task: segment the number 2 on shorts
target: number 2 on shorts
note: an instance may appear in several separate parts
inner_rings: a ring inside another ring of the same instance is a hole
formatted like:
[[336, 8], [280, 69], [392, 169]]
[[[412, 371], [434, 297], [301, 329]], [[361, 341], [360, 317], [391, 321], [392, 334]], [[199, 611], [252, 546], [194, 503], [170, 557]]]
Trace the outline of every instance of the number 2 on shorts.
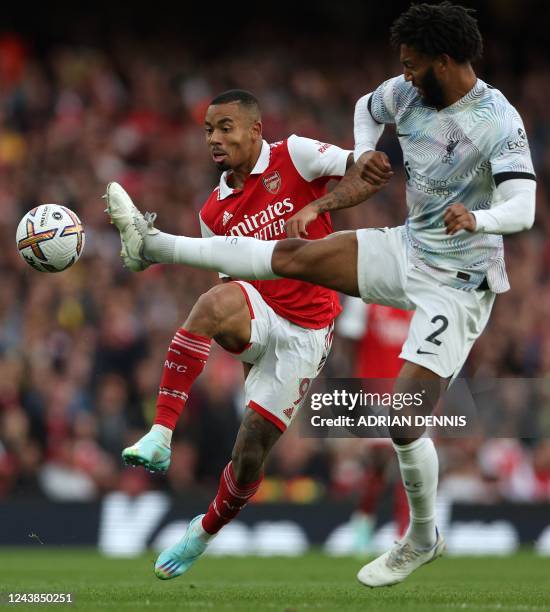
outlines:
[[425, 340], [439, 346], [443, 343], [436, 338], [441, 334], [448, 328], [449, 322], [447, 318], [443, 315], [437, 315], [432, 318], [431, 323], [436, 324], [440, 322], [441, 326], [428, 336]]

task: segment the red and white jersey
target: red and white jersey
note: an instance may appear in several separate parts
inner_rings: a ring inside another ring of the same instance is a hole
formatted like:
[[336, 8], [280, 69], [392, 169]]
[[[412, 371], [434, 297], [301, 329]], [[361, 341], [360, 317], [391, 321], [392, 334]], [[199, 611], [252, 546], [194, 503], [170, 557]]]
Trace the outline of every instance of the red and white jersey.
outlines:
[[399, 357], [403, 344], [407, 337], [413, 312], [377, 304], [366, 304], [358, 298], [348, 298], [345, 304], [344, 313], [339, 321], [337, 332], [342, 336], [358, 340], [357, 352], [355, 360], [354, 376], [360, 378], [373, 379], [377, 378], [386, 379], [396, 378], [403, 364], [403, 360]]
[[[287, 139], [270, 145], [264, 140], [257, 163], [241, 189], [233, 189], [226, 183], [230, 171], [223, 172], [220, 182], [199, 212], [202, 236], [222, 235], [247, 236], [263, 240], [277, 240], [286, 238], [285, 222], [307, 204], [326, 193], [326, 184], [332, 178], [340, 178], [345, 174], [348, 156], [351, 152], [332, 145], [293, 135]], [[306, 282], [288, 279], [249, 281], [259, 292], [267, 304], [279, 315], [295, 324], [312, 329], [320, 329], [329, 325], [341, 310], [336, 292]], [[308, 226], [308, 239], [318, 239], [329, 235], [333, 230], [329, 214], [324, 213]]]

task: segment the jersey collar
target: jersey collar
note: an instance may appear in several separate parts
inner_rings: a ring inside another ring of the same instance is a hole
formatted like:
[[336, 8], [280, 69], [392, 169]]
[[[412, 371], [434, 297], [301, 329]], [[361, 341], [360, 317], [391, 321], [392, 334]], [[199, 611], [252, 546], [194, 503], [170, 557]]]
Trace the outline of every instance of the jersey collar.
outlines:
[[421, 97], [418, 93], [416, 94], [421, 103], [424, 107], [432, 110], [439, 114], [451, 114], [462, 110], [464, 106], [470, 103], [470, 102], [478, 100], [481, 95], [485, 92], [487, 85], [485, 82], [478, 78], [477, 78], [476, 82], [472, 88], [461, 98], [450, 105], [445, 107], [438, 111], [435, 107], [428, 106], [423, 102]]
[[[251, 175], [262, 174], [268, 168], [270, 160], [270, 146], [264, 139], [262, 142], [262, 147], [257, 161], [251, 172]], [[227, 183], [227, 179], [231, 171], [227, 170], [222, 173], [220, 180], [218, 194], [218, 200], [223, 200], [234, 193], [240, 191], [232, 189]]]
[[463, 107], [473, 101], [476, 101], [484, 92], [486, 88], [486, 85], [481, 79], [477, 78], [476, 82], [472, 88], [461, 98], [450, 105], [440, 110], [440, 112], [452, 113], [458, 111], [462, 110]]

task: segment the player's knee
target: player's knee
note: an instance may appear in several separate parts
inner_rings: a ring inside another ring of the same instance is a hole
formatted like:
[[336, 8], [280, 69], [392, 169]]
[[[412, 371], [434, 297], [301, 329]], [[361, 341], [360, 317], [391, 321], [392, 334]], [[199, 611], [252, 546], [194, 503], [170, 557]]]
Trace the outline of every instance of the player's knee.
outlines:
[[393, 443], [399, 446], [405, 446], [411, 444], [422, 436], [425, 431], [420, 429], [415, 432], [409, 431], [409, 432], [401, 430], [394, 430], [390, 429], [390, 435]]
[[192, 332], [213, 336], [217, 334], [224, 320], [233, 313], [234, 310], [239, 307], [242, 300], [242, 294], [238, 288], [235, 290], [234, 283], [229, 284], [217, 285], [199, 297], [192, 310], [185, 324], [185, 328]]
[[298, 239], [288, 239], [279, 242], [276, 246], [273, 253], [271, 265], [274, 273], [280, 276], [288, 278], [301, 278], [306, 271], [307, 267], [307, 262], [303, 255], [304, 251], [304, 247], [308, 244], [308, 240]]
[[235, 448], [232, 454], [232, 464], [236, 479], [238, 483], [244, 484], [252, 482], [258, 479], [263, 467], [264, 455], [262, 447], [258, 444], [252, 445], [245, 445], [239, 448]]

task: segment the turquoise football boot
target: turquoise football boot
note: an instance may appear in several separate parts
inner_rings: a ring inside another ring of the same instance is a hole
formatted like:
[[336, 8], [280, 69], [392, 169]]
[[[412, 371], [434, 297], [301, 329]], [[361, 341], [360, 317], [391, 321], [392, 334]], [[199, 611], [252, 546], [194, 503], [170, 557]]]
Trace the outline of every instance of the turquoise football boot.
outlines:
[[171, 449], [164, 442], [157, 432], [151, 431], [133, 445], [123, 450], [122, 455], [123, 462], [127, 465], [132, 466], [142, 466], [151, 472], [166, 472], [169, 467], [171, 459]]
[[187, 571], [195, 563], [205, 550], [209, 542], [214, 536], [205, 531], [202, 526], [202, 518], [206, 515], [202, 514], [192, 519], [184, 536], [179, 542], [163, 551], [159, 556], [156, 562], [154, 571], [156, 576], [162, 580], [167, 580], [178, 577]]

